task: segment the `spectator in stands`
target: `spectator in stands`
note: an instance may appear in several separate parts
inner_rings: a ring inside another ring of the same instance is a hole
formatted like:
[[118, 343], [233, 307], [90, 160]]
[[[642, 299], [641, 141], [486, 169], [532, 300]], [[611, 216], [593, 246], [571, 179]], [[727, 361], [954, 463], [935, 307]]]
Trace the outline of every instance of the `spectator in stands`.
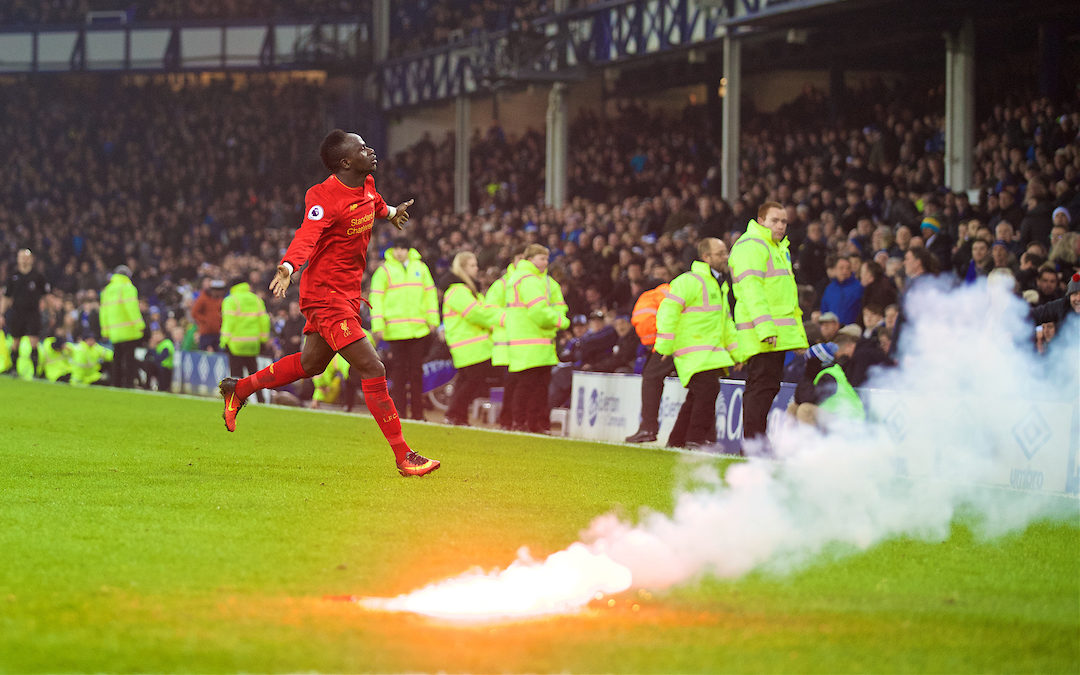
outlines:
[[991, 261], [994, 269], [1006, 269], [1015, 275], [1018, 268], [1016, 258], [1011, 252], [1011, 248], [1006, 240], [1000, 240], [995, 241], [991, 249]]
[[1041, 305], [1057, 299], [1062, 296], [1062, 287], [1060, 277], [1052, 265], [1048, 263], [1044, 263], [1040, 268], [1036, 284], [1037, 297], [1035, 305]]
[[904, 256], [904, 271], [907, 281], [899, 301], [899, 309], [893, 330], [893, 345], [894, 353], [889, 355], [895, 357], [897, 350], [903, 347], [901, 340], [902, 328], [908, 319], [907, 314], [912, 311], [908, 299], [917, 289], [930, 281], [938, 273], [937, 259], [924, 248], [910, 248]]
[[642, 345], [647, 348], [649, 353], [642, 370], [640, 423], [637, 431], [626, 438], [627, 443], [656, 442], [659, 429], [659, 411], [663, 388], [665, 379], [675, 373], [674, 360], [665, 358], [654, 349], [657, 336], [656, 314], [660, 304], [669, 291], [670, 284], [665, 282], [641, 294], [634, 306], [631, 321]]
[[957, 273], [965, 283], [973, 283], [978, 279], [987, 276], [994, 266], [994, 261], [990, 252], [990, 247], [984, 239], [976, 238], [970, 242], [970, 259], [962, 270], [958, 269]]
[[584, 364], [582, 370], [595, 372], [616, 373], [632, 373], [641, 344], [630, 320], [630, 316], [625, 314], [618, 314], [612, 324], [616, 339], [615, 344], [605, 353], [598, 355]]
[[225, 293], [225, 281], [218, 279], [203, 278], [202, 290], [191, 309], [192, 317], [198, 329], [198, 349], [206, 351], [215, 351], [219, 348], [222, 318], [222, 304]]
[[1030, 242], [1037, 242], [1049, 246], [1050, 232], [1053, 225], [1052, 215], [1054, 206], [1046, 186], [1041, 178], [1034, 178], [1028, 181], [1024, 202], [1026, 208], [1023, 216], [1019, 223], [1019, 246], [1025, 250]]
[[835, 313], [842, 324], [852, 323], [858, 320], [860, 315], [864, 289], [860, 281], [853, 276], [850, 260], [842, 257], [832, 261], [833, 279], [825, 289], [821, 304], [821, 311]]
[[948, 233], [942, 231], [942, 221], [937, 217], [929, 216], [924, 218], [920, 226], [925, 247], [937, 258], [939, 269], [948, 269], [951, 265], [953, 250], [953, 241]]
[[885, 276], [883, 267], [874, 261], [865, 261], [859, 268], [859, 281], [863, 288], [862, 299], [862, 305], [873, 304], [883, 308], [896, 302], [898, 292], [891, 279]]
[[1080, 273], [1075, 273], [1067, 285], [1065, 295], [1061, 298], [1049, 302], [1034, 308], [1032, 312], [1032, 320], [1036, 327], [1036, 335], [1037, 345], [1042, 349], [1056, 334], [1061, 332], [1065, 323], [1071, 324], [1071, 329], [1080, 333]]
[[289, 354], [298, 353], [302, 347], [303, 331], [305, 321], [297, 301], [290, 301], [288, 307], [288, 313], [278, 335], [279, 350], [275, 358], [280, 358]]

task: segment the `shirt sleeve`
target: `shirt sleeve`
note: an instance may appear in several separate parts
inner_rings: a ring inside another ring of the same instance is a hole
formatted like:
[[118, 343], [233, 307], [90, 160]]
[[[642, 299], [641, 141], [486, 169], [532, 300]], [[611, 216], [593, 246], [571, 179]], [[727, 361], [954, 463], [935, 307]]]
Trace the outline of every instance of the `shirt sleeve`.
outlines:
[[[319, 238], [323, 232], [331, 223], [331, 218], [326, 209], [326, 199], [317, 186], [308, 190], [305, 199], [305, 216], [280, 263], [288, 262], [292, 267], [294, 271], [305, 264]], [[385, 209], [385, 205], [379, 197], [376, 204], [381, 204]]]

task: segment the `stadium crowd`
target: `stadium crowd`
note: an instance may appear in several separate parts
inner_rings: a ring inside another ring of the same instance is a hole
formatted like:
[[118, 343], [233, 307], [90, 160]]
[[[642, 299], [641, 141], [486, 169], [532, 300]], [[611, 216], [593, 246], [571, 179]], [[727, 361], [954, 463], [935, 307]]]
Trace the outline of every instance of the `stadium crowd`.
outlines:
[[[915, 247], [932, 252], [934, 269], [964, 282], [1005, 268], [1032, 305], [1060, 298], [1080, 259], [1080, 106], [1034, 98], [999, 103], [978, 125], [974, 190], [958, 194], [944, 189], [941, 89], [919, 96], [878, 86], [847, 93], [840, 117], [829, 117], [834, 103], [813, 87], [774, 114], [756, 113], [744, 118], [739, 198], [730, 204], [719, 196], [718, 146], [708, 133], [704, 106], [688, 106], [677, 118], [628, 100], [612, 114], [584, 113], [571, 123], [570, 202], [558, 209], [543, 206], [543, 131], [509, 135], [497, 125], [475, 132], [471, 142], [471, 213], [452, 213], [453, 137], [427, 138], [381, 163], [377, 187], [391, 201], [416, 196], [409, 237], [437, 280], [446, 274], [457, 252], [475, 252], [481, 289], [497, 280], [514, 250], [535, 242], [550, 248], [550, 276], [560, 282], [574, 327], [560, 336], [560, 349], [577, 368], [628, 370], [626, 317], [641, 293], [688, 270], [702, 237], [718, 237], [730, 247], [760, 203], [772, 199], [784, 205], [805, 318], [814, 340], [822, 317], [854, 325], [889, 351], [898, 300], [906, 285], [904, 254]], [[247, 279], [274, 318], [268, 357], [297, 350], [303, 321], [295, 305], [268, 297], [266, 284], [303, 213], [303, 190], [325, 177], [310, 149], [320, 142], [326, 90], [305, 81], [280, 83], [257, 76], [209, 84], [173, 80], [132, 85], [109, 79], [49, 78], [0, 87], [0, 111], [9, 122], [0, 133], [11, 160], [0, 167], [0, 280], [13, 274], [17, 249], [30, 248], [53, 290], [42, 298], [43, 335], [75, 340], [98, 331], [99, 293], [118, 264], [130, 268], [149, 331], [158, 328], [181, 349], [215, 348], [225, 284]], [[391, 232], [382, 227], [373, 238], [374, 261], [389, 247]], [[90, 86], [101, 105], [87, 108]], [[624, 359], [610, 358], [619, 344]]]

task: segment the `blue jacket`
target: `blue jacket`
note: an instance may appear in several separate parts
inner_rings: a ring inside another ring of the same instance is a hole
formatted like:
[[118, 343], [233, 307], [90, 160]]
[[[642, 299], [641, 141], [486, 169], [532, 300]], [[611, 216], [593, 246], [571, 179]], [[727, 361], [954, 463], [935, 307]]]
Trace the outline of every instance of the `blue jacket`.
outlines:
[[821, 313], [834, 312], [837, 316], [841, 326], [857, 322], [861, 315], [861, 303], [863, 292], [863, 287], [856, 276], [852, 275], [844, 283], [838, 283], [835, 279], [829, 283], [824, 292], [821, 303]]

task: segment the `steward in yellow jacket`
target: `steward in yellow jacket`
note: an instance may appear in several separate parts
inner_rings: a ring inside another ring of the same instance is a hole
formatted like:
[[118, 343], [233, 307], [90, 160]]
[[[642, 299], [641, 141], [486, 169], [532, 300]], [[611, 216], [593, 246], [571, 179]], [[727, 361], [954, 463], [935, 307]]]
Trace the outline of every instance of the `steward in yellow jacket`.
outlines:
[[70, 383], [74, 386], [87, 386], [99, 382], [103, 376], [101, 371], [103, 363], [113, 361], [113, 352], [98, 342], [92, 333], [86, 333], [80, 342], [73, 344], [71, 352], [71, 378]]
[[428, 346], [426, 338], [439, 323], [438, 297], [430, 271], [417, 250], [409, 247], [408, 240], [399, 237], [385, 254], [385, 262], [372, 275], [370, 292], [372, 329], [376, 343], [384, 338], [390, 346], [389, 380], [391, 396], [400, 415], [423, 420], [423, 364]]
[[777, 202], [767, 202], [758, 209], [758, 219], [749, 221], [746, 231], [732, 247], [730, 264], [736, 301], [735, 320], [738, 331], [737, 361], [747, 360], [746, 385], [743, 398], [743, 431], [746, 440], [765, 436], [768, 412], [779, 389], [786, 351], [807, 348], [808, 344], [802, 321], [788, 241], [786, 237], [787, 211]]
[[547, 248], [533, 243], [527, 247], [511, 278], [506, 314], [510, 377], [513, 381], [512, 416], [513, 428], [541, 433], [549, 428], [548, 390], [551, 376], [551, 367], [558, 363], [554, 337], [557, 330], [568, 328], [570, 324], [564, 309], [565, 305], [552, 306], [545, 274], [549, 253]]
[[[230, 376], [237, 378], [255, 374], [258, 370], [257, 357], [262, 347], [270, 338], [270, 319], [263, 300], [251, 290], [250, 285], [240, 278], [232, 279], [228, 295], [222, 300], [221, 309], [222, 317], [219, 342], [220, 347], [229, 354]], [[260, 390], [257, 394], [259, 402], [265, 402], [267, 394]]]
[[39, 355], [38, 364], [38, 374], [51, 382], [67, 382], [70, 378], [71, 370], [71, 358], [72, 346], [61, 338], [51, 336], [41, 341], [38, 346]]
[[457, 372], [453, 394], [447, 410], [445, 422], [458, 425], [468, 425], [468, 407], [472, 400], [487, 393], [486, 383], [494, 374], [491, 358], [493, 348], [491, 330], [503, 314], [499, 309], [486, 305], [484, 296], [477, 291], [478, 265], [475, 255], [469, 251], [456, 254], [452, 264], [450, 282], [443, 296], [443, 318], [444, 336]]
[[719, 379], [725, 368], [735, 364], [731, 354], [737, 347], [735, 326], [731, 316], [726, 245], [720, 239], [706, 238], [698, 241], [699, 260], [693, 263], [690, 270], [674, 279], [658, 309], [656, 317], [657, 335], [654, 350], [664, 358], [673, 358], [680, 381], [687, 389], [687, 395], [668, 441], [668, 446], [704, 449], [715, 440], [715, 403], [720, 390]]
[[229, 289], [229, 294], [222, 300], [222, 321], [220, 339], [221, 348], [227, 350], [230, 355], [240, 357], [255, 357], [260, 353], [262, 345], [270, 340], [270, 318], [263, 300], [252, 291], [248, 283], [237, 280]]
[[511, 261], [502, 276], [491, 284], [485, 295], [485, 303], [500, 313], [492, 328], [492, 365], [503, 374], [503, 404], [500, 410], [498, 423], [503, 429], [512, 428], [512, 409], [508, 402], [512, 399], [513, 385], [508, 374], [509, 356], [505, 323], [510, 281], [524, 251], [524, 246], [515, 250]]
[[143, 337], [145, 323], [140, 311], [137, 291], [131, 280], [131, 270], [122, 264], [116, 268], [107, 285], [101, 292], [100, 324], [102, 337], [110, 342], [114, 352], [111, 385], [128, 388], [133, 386], [137, 368], [135, 353], [136, 342]]

